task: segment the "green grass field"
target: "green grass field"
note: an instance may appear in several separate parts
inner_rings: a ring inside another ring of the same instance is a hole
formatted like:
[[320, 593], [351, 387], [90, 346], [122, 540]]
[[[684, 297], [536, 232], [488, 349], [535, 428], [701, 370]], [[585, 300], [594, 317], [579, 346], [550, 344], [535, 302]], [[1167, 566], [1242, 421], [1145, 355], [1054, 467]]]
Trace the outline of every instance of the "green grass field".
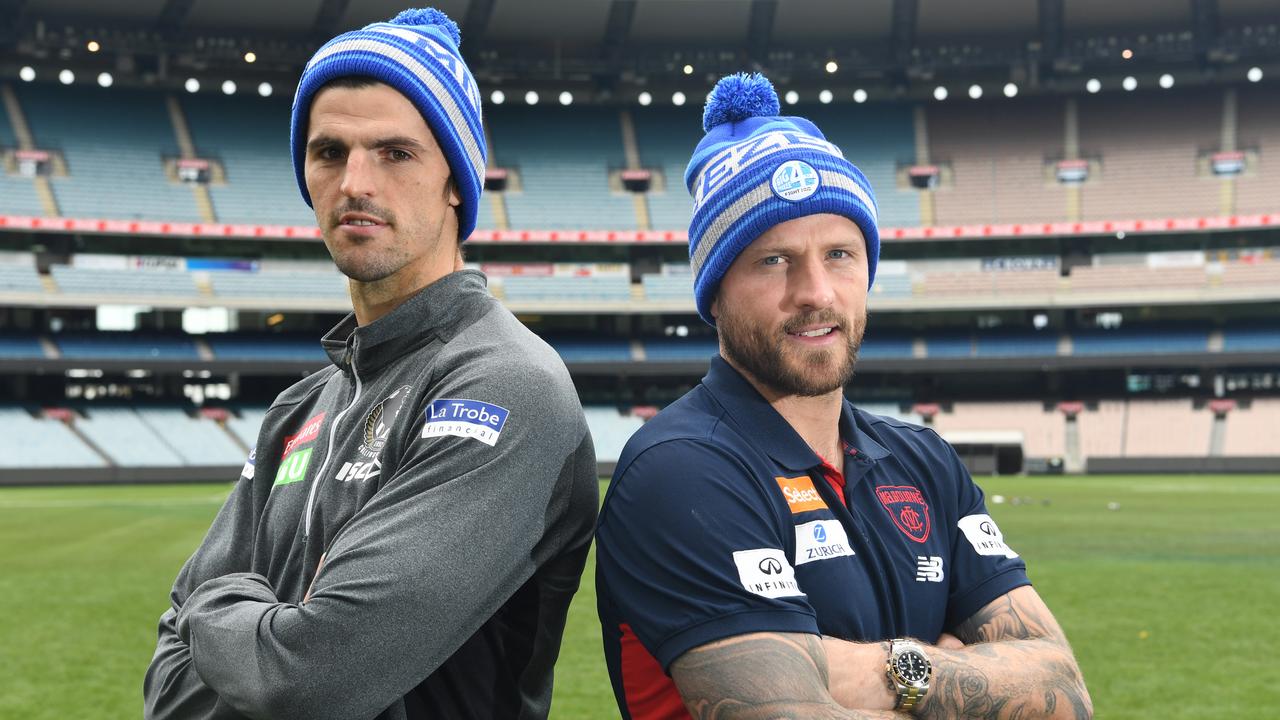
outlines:
[[[1013, 547], [1028, 560], [1033, 580], [1073, 641], [1100, 718], [1263, 718], [1280, 714], [1280, 690], [1268, 659], [1280, 640], [1280, 477], [1179, 477], [992, 478], [980, 481], [989, 495], [1002, 494], [1011, 501], [990, 507]], [[0, 718], [135, 718], [141, 715], [141, 677], [155, 644], [154, 628], [176, 571], [197, 544], [230, 485], [187, 486], [27, 488], [0, 491]], [[603, 664], [589, 566], [584, 585], [575, 602], [557, 673], [554, 718], [617, 717]]]

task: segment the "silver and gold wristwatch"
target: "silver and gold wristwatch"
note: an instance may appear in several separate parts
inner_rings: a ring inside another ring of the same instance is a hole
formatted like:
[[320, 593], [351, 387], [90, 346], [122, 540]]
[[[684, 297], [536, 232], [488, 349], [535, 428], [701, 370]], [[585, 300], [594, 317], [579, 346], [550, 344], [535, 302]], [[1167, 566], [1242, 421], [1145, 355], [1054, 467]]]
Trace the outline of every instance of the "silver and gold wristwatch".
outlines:
[[932, 673], [932, 666], [922, 646], [910, 640], [894, 639], [890, 643], [886, 670], [890, 687], [897, 695], [895, 710], [909, 711], [918, 706], [928, 692]]

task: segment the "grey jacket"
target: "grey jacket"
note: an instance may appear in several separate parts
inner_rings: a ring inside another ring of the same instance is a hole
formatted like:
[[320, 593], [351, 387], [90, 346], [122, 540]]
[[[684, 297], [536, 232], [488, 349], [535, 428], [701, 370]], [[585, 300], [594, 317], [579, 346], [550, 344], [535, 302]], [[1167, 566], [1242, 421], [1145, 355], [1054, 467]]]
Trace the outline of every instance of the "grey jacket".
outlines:
[[266, 413], [255, 450], [201, 545], [180, 571], [159, 626], [159, 642], [144, 683], [146, 718], [178, 718], [542, 718], [549, 712], [552, 676], [568, 605], [584, 567], [597, 507], [597, 472], [591, 440], [573, 385], [559, 356], [488, 294], [482, 273], [462, 270], [442, 278], [381, 319], [359, 328], [350, 315], [322, 340], [334, 364], [284, 391]]

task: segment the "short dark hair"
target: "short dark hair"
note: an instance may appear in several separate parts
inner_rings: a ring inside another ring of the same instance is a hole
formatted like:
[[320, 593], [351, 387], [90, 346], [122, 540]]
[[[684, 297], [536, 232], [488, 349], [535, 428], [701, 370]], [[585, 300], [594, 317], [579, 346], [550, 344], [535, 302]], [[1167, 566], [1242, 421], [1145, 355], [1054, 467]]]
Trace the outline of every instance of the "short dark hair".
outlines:
[[363, 75], [348, 75], [334, 78], [328, 81], [318, 89], [316, 95], [321, 90], [328, 88], [360, 89], [378, 84], [386, 84], [380, 80], [371, 76]]

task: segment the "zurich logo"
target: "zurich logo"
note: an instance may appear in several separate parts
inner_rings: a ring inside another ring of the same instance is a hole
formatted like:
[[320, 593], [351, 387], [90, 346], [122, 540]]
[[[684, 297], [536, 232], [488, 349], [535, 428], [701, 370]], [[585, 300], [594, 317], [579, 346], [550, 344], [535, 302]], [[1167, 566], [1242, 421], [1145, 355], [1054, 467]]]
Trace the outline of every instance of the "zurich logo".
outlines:
[[772, 175], [771, 186], [775, 195], [782, 199], [793, 202], [803, 200], [813, 195], [818, 189], [820, 185], [820, 179], [816, 170], [808, 163], [798, 160], [789, 160], [778, 167]]
[[825, 543], [827, 539], [827, 533], [825, 528], [821, 523], [814, 525], [813, 536], [816, 541], [820, 543]]

